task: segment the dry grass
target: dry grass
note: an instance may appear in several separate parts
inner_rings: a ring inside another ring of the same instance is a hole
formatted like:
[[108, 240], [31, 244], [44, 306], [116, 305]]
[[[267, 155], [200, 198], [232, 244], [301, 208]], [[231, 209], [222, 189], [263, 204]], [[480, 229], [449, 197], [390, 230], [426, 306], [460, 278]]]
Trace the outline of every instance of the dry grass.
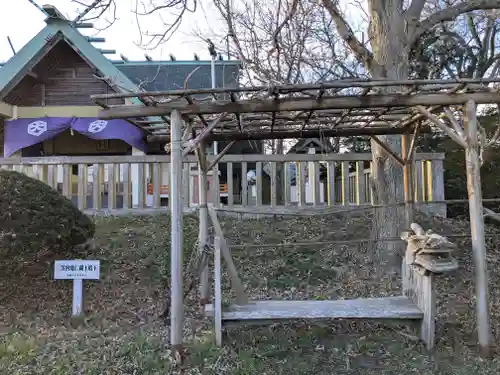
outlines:
[[[465, 242], [458, 255], [462, 267], [456, 273], [439, 278], [439, 318], [437, 351], [429, 355], [414, 337], [416, 332], [413, 326], [363, 322], [298, 323], [227, 330], [223, 349], [214, 346], [210, 323], [201, 321], [194, 295], [190, 296], [186, 309], [187, 360], [184, 369], [171, 369], [168, 345], [168, 327], [158, 317], [164, 308], [169, 277], [169, 218], [163, 217], [98, 219], [96, 237], [100, 250], [88, 257], [102, 259], [102, 281], [86, 283], [86, 299], [87, 319], [72, 322], [68, 317], [71, 307], [71, 283], [51, 280], [49, 264], [43, 277], [35, 279], [25, 276], [15, 280], [0, 278], [0, 289], [9, 291], [0, 298], [0, 374], [174, 374], [183, 370], [185, 374], [233, 374], [237, 375], [314, 374], [499, 374], [500, 360], [484, 361], [476, 357], [473, 277], [469, 244]], [[267, 248], [257, 247], [233, 249], [233, 255], [249, 292], [253, 298], [324, 299], [380, 296], [400, 293], [400, 278], [390, 272], [391, 266], [373, 256], [368, 247], [352, 245], [320, 245]], [[232, 244], [260, 244], [359, 239], [369, 237], [369, 217], [344, 216], [319, 219], [267, 219], [242, 221], [228, 218], [223, 221], [224, 230]], [[492, 324], [497, 338], [500, 325], [499, 277], [496, 272], [500, 265], [498, 240], [489, 245]], [[467, 223], [425, 220], [422, 225], [447, 233], [468, 233]], [[186, 216], [184, 229], [186, 262], [195, 245], [197, 234], [197, 220]], [[229, 302], [231, 294], [225, 284], [225, 299]]]

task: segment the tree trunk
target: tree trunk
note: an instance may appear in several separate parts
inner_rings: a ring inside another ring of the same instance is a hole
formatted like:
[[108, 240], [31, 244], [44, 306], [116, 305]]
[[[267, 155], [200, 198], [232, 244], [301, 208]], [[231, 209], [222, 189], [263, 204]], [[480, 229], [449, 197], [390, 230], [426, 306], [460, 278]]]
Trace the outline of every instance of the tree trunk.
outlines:
[[[371, 4], [371, 10], [372, 18], [369, 30], [373, 56], [376, 63], [372, 68], [371, 74], [374, 79], [386, 78], [392, 80], [398, 80], [407, 79], [409, 74], [409, 51], [404, 21], [398, 0], [379, 1], [375, 0]], [[371, 144], [373, 165], [372, 186], [374, 190], [374, 204], [391, 204], [404, 201], [403, 180], [403, 168], [394, 160], [376, 143], [372, 140]], [[376, 240], [392, 237], [399, 237], [404, 221], [404, 206], [375, 209], [373, 226], [374, 248], [381, 261], [395, 268], [400, 266], [400, 257], [401, 247], [395, 242], [377, 242]], [[384, 142], [396, 153], [400, 153], [402, 144], [401, 135], [378, 136]], [[382, 93], [400, 91], [404, 88], [389, 87], [381, 89]]]

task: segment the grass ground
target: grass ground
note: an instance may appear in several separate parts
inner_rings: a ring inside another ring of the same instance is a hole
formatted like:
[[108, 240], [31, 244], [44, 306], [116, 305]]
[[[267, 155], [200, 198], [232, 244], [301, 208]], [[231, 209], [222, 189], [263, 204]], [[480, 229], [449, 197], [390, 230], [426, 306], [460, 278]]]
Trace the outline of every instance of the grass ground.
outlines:
[[[69, 282], [51, 280], [48, 264], [39, 277], [23, 274], [14, 279], [0, 276], [0, 373], [11, 375], [22, 374], [66, 375], [87, 374], [232, 374], [236, 375], [355, 374], [500, 374], [500, 359], [480, 360], [476, 354], [473, 278], [469, 243], [465, 242], [458, 253], [461, 269], [453, 274], [439, 278], [439, 318], [437, 350], [429, 355], [415, 337], [415, 326], [349, 321], [312, 324], [304, 322], [257, 327], [227, 329], [224, 348], [215, 347], [210, 323], [202, 320], [193, 294], [188, 299], [186, 309], [186, 363], [183, 369], [171, 368], [168, 344], [168, 327], [159, 317], [164, 310], [169, 278], [169, 218], [163, 217], [98, 219], [96, 238], [99, 250], [88, 257], [102, 260], [102, 281], [86, 283], [86, 318], [76, 322], [68, 318], [71, 307], [71, 286]], [[352, 244], [346, 245], [318, 245], [271, 248], [253, 247], [233, 249], [233, 256], [252, 298], [327, 299], [378, 296], [399, 294], [400, 276], [389, 273], [381, 262], [374, 261], [368, 248]], [[369, 217], [331, 217], [324, 219], [275, 219], [247, 220], [225, 219], [222, 224], [231, 244], [259, 244], [358, 239], [369, 237]], [[500, 266], [498, 241], [489, 241], [489, 250], [492, 320], [494, 335], [498, 338], [500, 292], [497, 271]], [[184, 230], [186, 262], [195, 246], [197, 234], [197, 220], [186, 216]], [[448, 221], [431, 222], [427, 219], [423, 227], [432, 226], [445, 233], [468, 233], [467, 224]], [[227, 300], [231, 294], [225, 284]]]

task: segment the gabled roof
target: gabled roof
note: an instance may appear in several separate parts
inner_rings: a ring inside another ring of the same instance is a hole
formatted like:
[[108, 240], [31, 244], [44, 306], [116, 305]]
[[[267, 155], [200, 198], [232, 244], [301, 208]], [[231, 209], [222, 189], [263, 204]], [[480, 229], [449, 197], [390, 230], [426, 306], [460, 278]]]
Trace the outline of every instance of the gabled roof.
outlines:
[[[63, 40], [71, 46], [88, 64], [96, 69], [113, 84], [113, 88], [120, 92], [141, 91], [160, 91], [176, 89], [184, 89], [186, 84], [188, 89], [207, 88], [211, 87], [211, 61], [112, 61], [107, 58], [68, 20], [54, 7], [50, 5], [44, 5], [44, 10], [50, 15], [45, 21], [47, 25], [16, 54], [8, 61], [0, 66], [0, 100], [6, 96], [22, 79], [59, 41]], [[216, 87], [238, 87], [241, 62], [236, 60], [219, 60], [215, 62]], [[138, 99], [132, 97], [131, 101], [135, 104], [139, 104]]]
[[[117, 90], [122, 92], [133, 91], [137, 91], [140, 89], [108, 59], [97, 49], [72, 25], [71, 21], [66, 19], [57, 12], [53, 14], [45, 20], [47, 25], [17, 53], [8, 61], [4, 64], [0, 70], [0, 99], [4, 98], [13, 87], [18, 84], [21, 80], [60, 40], [64, 40], [90, 65], [94, 67], [105, 77], [115, 85]], [[138, 103], [137, 99], [133, 100]]]
[[317, 138], [305, 138], [297, 141], [297, 143], [291, 147], [288, 153], [306, 153], [309, 148], [315, 148], [317, 153], [326, 153], [333, 152], [333, 147], [331, 143], [326, 137], [321, 140]]

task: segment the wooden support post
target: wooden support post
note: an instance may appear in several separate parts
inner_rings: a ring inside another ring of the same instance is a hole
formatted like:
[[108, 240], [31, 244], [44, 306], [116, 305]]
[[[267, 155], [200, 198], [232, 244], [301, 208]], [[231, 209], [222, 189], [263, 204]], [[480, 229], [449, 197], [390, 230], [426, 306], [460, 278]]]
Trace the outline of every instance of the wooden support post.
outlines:
[[409, 230], [414, 218], [413, 208], [413, 183], [412, 185], [413, 177], [413, 158], [409, 151], [411, 151], [410, 138], [408, 134], [404, 134], [402, 137], [402, 155], [406, 155], [405, 159], [408, 158], [403, 165], [403, 181], [404, 187], [405, 209], [405, 215], [404, 230]]
[[464, 120], [466, 139], [466, 146], [465, 151], [466, 161], [467, 187], [468, 191], [473, 257], [475, 265], [476, 301], [479, 352], [482, 357], [490, 357], [492, 353], [491, 329], [490, 325], [489, 308], [488, 277], [487, 273], [486, 252], [486, 247], [484, 233], [484, 228], [480, 169], [479, 148], [478, 129], [476, 115], [476, 105], [472, 100], [468, 100], [465, 106], [464, 115]]
[[435, 293], [435, 278], [434, 274], [422, 275], [416, 271], [412, 265], [408, 265], [405, 259], [402, 260], [402, 280], [403, 294], [409, 298], [420, 308], [423, 313], [423, 316], [420, 329], [420, 337], [425, 344], [427, 349], [431, 351], [434, 347], [435, 341], [436, 298]]
[[222, 298], [221, 279], [222, 275], [221, 268], [221, 238], [217, 236], [214, 239], [214, 305], [214, 313], [215, 329], [216, 343], [218, 346], [222, 346]]
[[[208, 241], [208, 209], [207, 205], [208, 185], [207, 172], [203, 167], [207, 165], [206, 154], [206, 146], [203, 141], [199, 146], [197, 152], [202, 163], [198, 163], [198, 190], [199, 198], [198, 196], [199, 208], [199, 228], [198, 249], [199, 255], [200, 257]], [[200, 277], [200, 304], [204, 307], [209, 301], [208, 265], [203, 268]]]
[[183, 300], [183, 218], [182, 195], [182, 167], [183, 165], [181, 143], [181, 135], [182, 121], [180, 113], [174, 109], [171, 115], [171, 175], [169, 192], [169, 196], [171, 204], [171, 329], [171, 348], [173, 355], [175, 361], [181, 363], [183, 358], [182, 342], [183, 340], [183, 315], [184, 311]]

